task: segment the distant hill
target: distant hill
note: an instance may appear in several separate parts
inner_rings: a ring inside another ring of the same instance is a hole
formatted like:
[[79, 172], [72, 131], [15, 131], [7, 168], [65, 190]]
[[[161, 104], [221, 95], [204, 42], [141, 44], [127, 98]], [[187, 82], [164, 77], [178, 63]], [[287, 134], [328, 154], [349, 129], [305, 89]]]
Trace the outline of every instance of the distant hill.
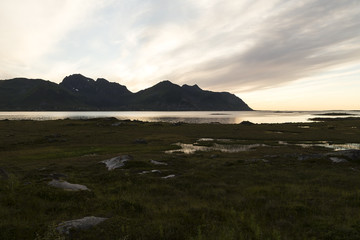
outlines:
[[105, 111], [110, 110], [125, 111], [248, 111], [252, 109], [238, 97], [228, 92], [214, 92], [203, 90], [196, 85], [192, 86], [186, 85], [181, 86], [174, 84], [169, 81], [163, 81], [147, 89], [134, 93], [128, 90], [126, 86], [121, 85], [117, 83], [110, 82], [105, 79], [100, 78], [95, 81], [80, 74], [74, 74], [64, 78], [62, 82], [58, 84], [49, 81], [38, 79], [34, 79], [18, 78], [0, 81], [0, 110], [5, 111], [92, 111], [102, 110]]

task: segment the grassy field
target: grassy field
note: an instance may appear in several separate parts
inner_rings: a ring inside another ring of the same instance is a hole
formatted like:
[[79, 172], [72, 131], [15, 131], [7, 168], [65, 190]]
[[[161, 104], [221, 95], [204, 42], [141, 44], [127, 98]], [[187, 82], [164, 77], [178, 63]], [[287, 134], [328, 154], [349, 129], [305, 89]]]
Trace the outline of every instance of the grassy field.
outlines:
[[[295, 144], [323, 141], [334, 143], [360, 143], [360, 119], [354, 118], [302, 124], [258, 124], [252, 125], [147, 123], [134, 121], [121, 121], [111, 119], [39, 121], [0, 121], [0, 168], [7, 172], [0, 177], [0, 239], [149, 239], [205, 239], [360, 239], [360, 159], [346, 159], [348, 162], [334, 163], [327, 156], [332, 150], [321, 146], [303, 147]], [[197, 145], [212, 146], [228, 146], [258, 144], [263, 144], [248, 151], [226, 153], [218, 150], [198, 151], [193, 154], [175, 153], [169, 154], [164, 151], [180, 148], [173, 143], [195, 144], [200, 138], [211, 138], [215, 140], [201, 141]], [[106, 221], [88, 230], [74, 231], [68, 236], [59, 236], [55, 230], [59, 222], [82, 218], [87, 216], [108, 217]], [[86, 185], [91, 191], [70, 192], [51, 187], [48, 183], [54, 173], [62, 174], [67, 182]], [[99, 162], [120, 155], [129, 155], [133, 158], [121, 168], [109, 171]], [[153, 165], [150, 160], [164, 162], [168, 165]], [[155, 169], [162, 173], [138, 174]], [[161, 178], [172, 174], [176, 177], [165, 179]]]

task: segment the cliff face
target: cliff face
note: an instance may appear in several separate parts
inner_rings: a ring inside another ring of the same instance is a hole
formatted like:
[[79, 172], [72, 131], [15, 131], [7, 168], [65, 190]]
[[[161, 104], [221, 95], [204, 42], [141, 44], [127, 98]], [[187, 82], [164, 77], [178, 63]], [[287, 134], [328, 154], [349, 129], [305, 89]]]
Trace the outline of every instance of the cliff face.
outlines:
[[179, 86], [168, 81], [161, 82], [147, 89], [134, 93], [130, 92], [127, 87], [117, 83], [113, 83], [101, 78], [96, 80], [91, 79], [79, 74], [67, 76], [60, 84], [58, 84], [39, 79], [33, 79], [19, 78], [0, 81], [0, 110], [7, 111], [19, 110], [44, 111], [65, 110], [63, 111], [84, 110], [118, 110], [137, 111], [141, 110], [152, 111], [227, 111], [247, 111], [252, 110], [248, 105], [235, 95], [227, 92], [214, 92], [203, 90], [196, 85], [192, 86], [187, 85]]

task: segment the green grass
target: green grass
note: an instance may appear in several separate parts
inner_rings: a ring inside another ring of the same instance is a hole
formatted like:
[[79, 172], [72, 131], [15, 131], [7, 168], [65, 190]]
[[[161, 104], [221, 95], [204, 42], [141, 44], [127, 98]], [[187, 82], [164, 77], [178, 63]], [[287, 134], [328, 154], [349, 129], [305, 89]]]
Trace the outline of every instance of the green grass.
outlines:
[[[10, 174], [8, 179], [0, 179], [0, 239], [62, 239], [54, 229], [58, 223], [87, 216], [109, 217], [108, 220], [89, 230], [73, 232], [69, 238], [74, 239], [275, 239], [360, 239], [360, 160], [335, 164], [325, 157], [312, 158], [302, 161], [297, 160], [298, 154], [317, 154], [331, 151], [320, 147], [307, 148], [291, 145], [279, 145], [278, 141], [297, 143], [305, 141], [330, 141], [336, 143], [360, 143], [360, 119], [352, 119], [309, 123], [310, 128], [299, 128], [300, 124], [266, 124], [246, 126], [241, 125], [193, 124], [146, 123], [125, 121], [118, 126], [112, 126], [116, 119], [98, 119], [94, 120], [24, 121], [0, 121], [0, 166]], [[200, 152], [191, 155], [179, 154], [165, 154], [164, 151], [177, 148], [171, 144], [178, 142], [193, 143], [198, 139], [204, 137], [218, 139], [231, 139], [237, 144], [263, 143], [269, 146], [245, 152], [234, 153]], [[78, 192], [69, 192], [47, 186], [51, 172], [67, 174], [67, 181], [86, 185], [92, 191]], [[133, 159], [121, 169], [109, 171], [99, 162], [122, 154], [132, 155]], [[150, 159], [166, 162], [168, 166], [155, 166], [149, 163]], [[143, 170], [160, 169], [162, 173], [137, 174]], [[136, 144], [135, 139], [146, 139], [147, 144]], [[175, 174], [176, 178], [160, 179], [168, 174]]]

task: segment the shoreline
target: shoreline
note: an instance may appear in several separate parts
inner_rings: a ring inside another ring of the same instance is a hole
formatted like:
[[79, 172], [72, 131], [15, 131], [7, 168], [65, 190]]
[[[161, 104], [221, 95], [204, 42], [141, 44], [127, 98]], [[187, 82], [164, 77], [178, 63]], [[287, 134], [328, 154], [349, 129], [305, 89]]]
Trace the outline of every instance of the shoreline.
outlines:
[[301, 123], [310, 122], [312, 118], [325, 117], [329, 118], [344, 117], [360, 117], [359, 113], [347, 111], [341, 112], [307, 112], [296, 112], [292, 111], [288, 112], [278, 111], [243, 111], [239, 112], [229, 111], [213, 111], [191, 112], [156, 112], [148, 111], [146, 112], [0, 112], [0, 120], [8, 119], [11, 120], [15, 119], [17, 120], [26, 119], [42, 121], [44, 120], [71, 119], [86, 119], [114, 117], [120, 120], [128, 120], [126, 119], [153, 122], [170, 122], [205, 123], [218, 122], [222, 124], [237, 124], [246, 121], [257, 123]]

